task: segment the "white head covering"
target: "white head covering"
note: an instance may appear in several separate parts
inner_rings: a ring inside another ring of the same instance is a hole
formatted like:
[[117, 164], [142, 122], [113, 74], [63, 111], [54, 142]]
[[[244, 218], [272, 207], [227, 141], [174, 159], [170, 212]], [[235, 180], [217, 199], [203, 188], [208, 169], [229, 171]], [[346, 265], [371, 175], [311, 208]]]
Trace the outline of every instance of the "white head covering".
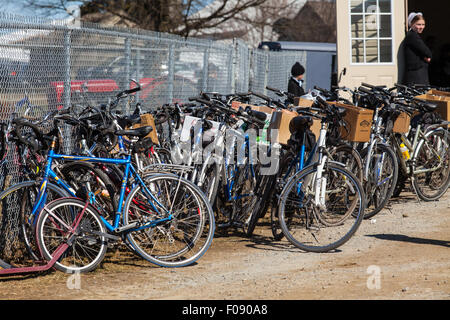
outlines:
[[408, 26], [411, 27], [411, 23], [413, 19], [417, 16], [422, 16], [424, 15], [420, 12], [416, 13], [417, 12], [411, 12], [408, 17]]

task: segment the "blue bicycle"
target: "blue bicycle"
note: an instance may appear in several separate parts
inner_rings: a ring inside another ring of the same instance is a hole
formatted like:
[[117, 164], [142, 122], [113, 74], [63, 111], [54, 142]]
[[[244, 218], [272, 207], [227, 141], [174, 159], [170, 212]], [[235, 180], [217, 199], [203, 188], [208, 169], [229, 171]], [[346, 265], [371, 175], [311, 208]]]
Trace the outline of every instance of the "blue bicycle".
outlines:
[[[204, 254], [211, 244], [214, 233], [214, 218], [212, 209], [205, 195], [192, 183], [176, 175], [152, 173], [141, 177], [132, 164], [132, 155], [138, 151], [146, 141], [145, 137], [152, 130], [151, 126], [132, 130], [119, 130], [115, 132], [120, 142], [122, 135], [138, 138], [129, 148], [126, 155], [120, 159], [68, 155], [55, 153], [56, 137], [53, 138], [35, 204], [30, 214], [36, 222], [36, 234], [37, 244], [44, 258], [48, 261], [61, 254], [54, 267], [65, 272], [87, 272], [96, 268], [103, 259], [106, 251], [107, 242], [123, 240], [132, 247], [133, 251], [145, 259], [160, 266], [171, 267], [185, 266], [194, 262]], [[48, 190], [54, 189], [54, 185], [48, 183], [51, 176], [56, 183], [64, 184], [52, 169], [53, 160], [64, 160], [111, 164], [124, 166], [124, 172], [118, 200], [118, 204], [113, 221], [109, 221], [101, 215], [92, 201], [92, 197], [86, 197], [87, 201], [73, 197], [57, 199], [45, 205]]]

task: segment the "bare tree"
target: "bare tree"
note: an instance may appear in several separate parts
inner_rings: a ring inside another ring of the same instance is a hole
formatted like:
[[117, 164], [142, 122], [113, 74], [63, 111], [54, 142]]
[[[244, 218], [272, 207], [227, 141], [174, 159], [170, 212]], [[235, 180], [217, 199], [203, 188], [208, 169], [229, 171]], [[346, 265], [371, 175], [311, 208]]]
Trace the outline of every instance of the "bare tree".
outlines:
[[251, 26], [255, 31], [255, 37], [259, 37], [252, 42], [258, 42], [271, 40], [277, 38], [278, 35], [273, 28], [273, 24], [281, 17], [293, 17], [300, 9], [303, 4], [303, 1], [293, 0], [268, 0], [263, 4], [256, 8], [242, 12], [237, 18], [240, 23]]
[[335, 1], [325, 0], [318, 0], [316, 1], [308, 1], [298, 13], [295, 17], [291, 18], [282, 17], [275, 22], [273, 26], [275, 30], [280, 36], [278, 40], [283, 41], [317, 42], [328, 42], [332, 43], [336, 42], [336, 12]]
[[218, 1], [198, 0], [80, 0], [26, 0], [27, 6], [43, 12], [48, 15], [57, 13], [66, 12], [70, 6], [81, 3], [80, 9], [82, 21], [98, 22], [102, 22], [106, 19], [112, 17], [116, 18], [116, 23], [128, 26], [132, 26], [160, 32], [167, 32], [180, 35], [186, 37], [191, 35], [193, 31], [214, 28], [231, 19], [241, 12], [249, 8], [261, 6], [268, 0], [226, 0]]

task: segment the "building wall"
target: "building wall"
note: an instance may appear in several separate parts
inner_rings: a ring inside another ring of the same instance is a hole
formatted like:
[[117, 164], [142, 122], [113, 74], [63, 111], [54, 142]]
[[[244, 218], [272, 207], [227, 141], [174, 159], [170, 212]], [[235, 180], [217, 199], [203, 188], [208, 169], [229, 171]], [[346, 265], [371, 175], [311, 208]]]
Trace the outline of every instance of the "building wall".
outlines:
[[391, 86], [399, 80], [398, 74], [402, 73], [402, 55], [401, 46], [405, 33], [405, 4], [403, 1], [393, 0], [393, 13], [392, 17], [393, 39], [393, 62], [386, 64], [354, 64], [351, 60], [351, 52], [352, 48], [350, 38], [350, 0], [338, 0], [336, 4], [337, 16], [337, 44], [338, 74], [345, 68], [346, 70], [346, 75], [342, 75], [339, 85], [354, 88], [364, 82], [376, 85], [384, 85]]

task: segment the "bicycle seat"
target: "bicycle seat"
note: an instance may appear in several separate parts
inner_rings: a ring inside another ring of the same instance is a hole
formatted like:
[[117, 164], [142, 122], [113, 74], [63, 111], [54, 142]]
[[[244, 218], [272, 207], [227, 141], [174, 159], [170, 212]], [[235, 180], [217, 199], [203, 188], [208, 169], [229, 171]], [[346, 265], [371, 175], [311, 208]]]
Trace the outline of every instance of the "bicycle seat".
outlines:
[[119, 124], [122, 128], [129, 127], [130, 127], [135, 124], [139, 123], [141, 119], [139, 114], [133, 114], [128, 116], [118, 117], [118, 120]]
[[309, 116], [297, 116], [292, 119], [289, 124], [289, 129], [291, 134], [295, 133], [296, 132], [303, 131], [308, 128], [313, 124], [313, 119]]
[[418, 104], [421, 107], [425, 109], [425, 111], [430, 112], [434, 111], [437, 107], [437, 104], [432, 103], [424, 100], [418, 99], [416, 98], [415, 100]]
[[114, 132], [117, 135], [121, 135], [133, 137], [137, 137], [141, 138], [147, 136], [151, 131], [152, 133], [153, 127], [151, 126], [145, 126], [140, 128], [125, 130], [118, 130]]

